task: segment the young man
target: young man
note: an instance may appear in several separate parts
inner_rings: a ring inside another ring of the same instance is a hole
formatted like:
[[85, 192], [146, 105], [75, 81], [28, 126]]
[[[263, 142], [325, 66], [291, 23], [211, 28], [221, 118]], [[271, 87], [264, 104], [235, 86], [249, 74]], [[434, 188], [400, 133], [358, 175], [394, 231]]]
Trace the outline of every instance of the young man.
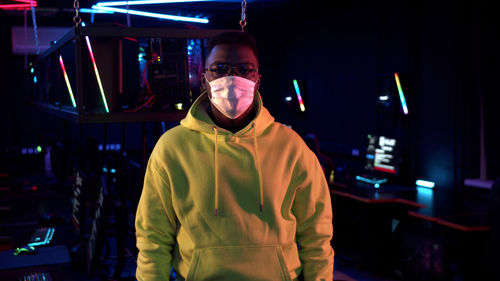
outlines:
[[330, 243], [333, 234], [330, 194], [320, 165], [314, 154], [294, 131], [276, 122], [262, 104], [258, 89], [261, 77], [258, 72], [257, 48], [252, 36], [242, 32], [227, 32], [214, 37], [209, 41], [203, 85], [206, 91], [195, 101], [181, 125], [166, 132], [159, 140], [150, 157], [136, 219], [137, 246], [139, 250], [137, 273], [137, 280], [168, 280], [172, 265], [179, 280], [296, 280], [301, 273], [305, 280], [332, 280], [334, 253]]

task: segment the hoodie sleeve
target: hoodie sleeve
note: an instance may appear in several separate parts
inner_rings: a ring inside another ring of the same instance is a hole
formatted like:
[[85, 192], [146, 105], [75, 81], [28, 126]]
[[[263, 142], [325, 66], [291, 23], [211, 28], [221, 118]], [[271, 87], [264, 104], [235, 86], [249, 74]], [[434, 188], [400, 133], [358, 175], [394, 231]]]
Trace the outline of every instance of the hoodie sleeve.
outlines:
[[150, 158], [145, 176], [143, 189], [137, 210], [135, 223], [138, 253], [136, 278], [140, 281], [169, 280], [172, 261], [172, 252], [175, 243], [176, 217], [173, 209], [171, 197], [171, 190], [165, 174], [161, 172], [163, 167], [159, 167], [159, 161], [156, 161], [153, 153]]
[[320, 280], [333, 280], [333, 272], [334, 252], [330, 244], [333, 233], [331, 200], [326, 180], [318, 161], [312, 152], [307, 155], [303, 165], [299, 164], [299, 168], [296, 186], [298, 187], [293, 203], [292, 210], [297, 220], [297, 227], [296, 238], [299, 245], [299, 254], [303, 267], [303, 273], [305, 281]]

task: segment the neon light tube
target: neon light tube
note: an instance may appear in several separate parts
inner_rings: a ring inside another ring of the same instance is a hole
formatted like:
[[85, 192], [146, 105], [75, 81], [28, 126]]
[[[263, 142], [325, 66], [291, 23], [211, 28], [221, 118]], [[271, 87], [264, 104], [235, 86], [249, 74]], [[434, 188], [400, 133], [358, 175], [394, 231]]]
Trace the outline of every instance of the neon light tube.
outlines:
[[293, 82], [296, 93], [298, 100], [300, 108], [300, 109], [303, 113], [305, 110], [305, 106], [303, 102], [299, 87], [296, 79], [294, 79]]
[[37, 3], [35, 2], [32, 4], [1, 4], [0, 7], [2, 9], [12, 9], [27, 8], [36, 7], [37, 5]]
[[394, 73], [395, 78], [399, 94], [400, 99], [404, 114], [407, 115], [408, 115], [408, 110], [404, 95], [399, 78], [398, 74], [396, 73]]
[[100, 91], [102, 100], [107, 114], [108, 112], [109, 114], [109, 109], [107, 103], [106, 98], [102, 85], [100, 77], [97, 66], [95, 60], [94, 56], [88, 36], [85, 36], [89, 52], [93, 65], [96, 77]]
[[106, 14], [114, 14], [114, 12], [110, 11], [99, 10], [95, 9], [84, 8], [80, 8], [79, 11], [81, 13], [90, 13], [95, 14], [93, 13]]
[[100, 6], [124, 6], [129, 5], [127, 6], [135, 5], [156, 4], [180, 3], [193, 2], [205, 2], [214, 1], [212, 0], [138, 0], [134, 1], [115, 1], [103, 2], [99, 2], [95, 5]]
[[70, 96], [73, 107], [76, 108], [76, 104], [72, 90], [65, 68], [62, 57], [60, 54], [59, 59], [60, 65], [63, 72], [64, 77]]
[[422, 180], [417, 180], [416, 183], [417, 186], [425, 187], [430, 188], [434, 188], [435, 184], [436, 183], [428, 181]]
[[136, 15], [156, 18], [163, 19], [178, 21], [192, 22], [199, 23], [203, 23], [205, 24], [209, 22], [209, 20], [205, 18], [199, 18], [179, 16], [164, 14], [154, 13], [134, 10], [130, 10], [119, 8], [106, 7], [94, 5], [91, 8], [96, 9], [110, 11], [127, 14], [131, 14]]

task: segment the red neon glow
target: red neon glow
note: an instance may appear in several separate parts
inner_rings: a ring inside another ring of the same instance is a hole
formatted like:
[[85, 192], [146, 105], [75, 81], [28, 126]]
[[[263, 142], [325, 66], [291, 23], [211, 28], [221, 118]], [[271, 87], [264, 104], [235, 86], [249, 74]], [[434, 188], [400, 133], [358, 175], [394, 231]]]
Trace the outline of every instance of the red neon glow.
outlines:
[[123, 37], [123, 39], [135, 42], [138, 42], [138, 40], [134, 38], [130, 37]]
[[0, 9], [6, 9], [4, 10], [12, 9], [16, 9], [27, 8], [36, 7], [37, 5], [37, 3], [33, 3], [35, 4], [0, 4]]
[[393, 169], [383, 168], [382, 167], [374, 166], [374, 169], [380, 171], [394, 174], [397, 172]]
[[38, 6], [37, 5], [37, 2], [32, 0], [13, 0], [13, 2], [17, 2], [18, 3], [8, 4], [0, 4], [0, 9], [24, 9], [34, 7]]

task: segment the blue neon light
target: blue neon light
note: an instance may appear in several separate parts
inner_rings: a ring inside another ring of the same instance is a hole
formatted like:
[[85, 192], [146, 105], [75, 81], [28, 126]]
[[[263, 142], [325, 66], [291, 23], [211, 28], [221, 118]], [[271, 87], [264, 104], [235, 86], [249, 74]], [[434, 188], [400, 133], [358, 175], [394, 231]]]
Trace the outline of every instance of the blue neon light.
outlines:
[[108, 14], [112, 14], [115, 12], [109, 11], [100, 10], [94, 9], [84, 8], [80, 8], [79, 11], [81, 13], [90, 13], [95, 14], [93, 13]]
[[199, 18], [179, 16], [164, 14], [155, 13], [126, 9], [110, 7], [108, 7], [93, 5], [92, 8], [94, 9], [110, 11], [120, 13], [136, 15], [156, 18], [163, 19], [178, 21], [192, 22], [197, 23], [202, 23], [206, 24], [209, 23], [209, 20], [205, 18]]
[[416, 185], [421, 187], [432, 188], [430, 189], [434, 188], [435, 184], [434, 182], [422, 180], [417, 180], [416, 183]]

